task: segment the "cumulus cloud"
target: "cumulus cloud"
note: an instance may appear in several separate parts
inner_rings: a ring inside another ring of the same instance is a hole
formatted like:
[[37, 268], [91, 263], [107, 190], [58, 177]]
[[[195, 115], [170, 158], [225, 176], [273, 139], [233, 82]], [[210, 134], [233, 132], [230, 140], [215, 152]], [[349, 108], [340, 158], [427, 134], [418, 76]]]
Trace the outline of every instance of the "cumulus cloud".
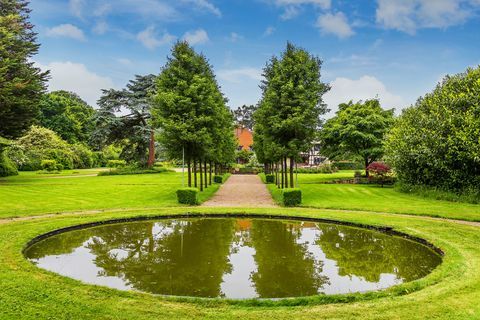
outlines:
[[84, 34], [82, 30], [75, 26], [71, 24], [62, 24], [48, 29], [46, 33], [47, 36], [54, 37], [64, 37], [71, 38], [76, 40], [85, 41], [86, 39]]
[[217, 74], [218, 81], [223, 91], [229, 99], [229, 105], [232, 107], [237, 107], [246, 104], [246, 105], [255, 104], [258, 102], [261, 96], [261, 91], [259, 87], [259, 84], [262, 79], [262, 69], [251, 67], [241, 67], [243, 68], [229, 69], [223, 69], [218, 71]]
[[376, 22], [380, 25], [387, 29], [393, 29], [405, 32], [409, 34], [415, 34], [417, 29], [424, 28], [445, 28], [463, 23], [469, 18], [473, 16], [473, 12], [479, 9], [480, 2], [476, 0], [378, 0], [378, 5], [376, 11]]
[[406, 102], [401, 97], [390, 92], [382, 82], [376, 78], [372, 76], [365, 75], [356, 80], [342, 77], [338, 77], [334, 81], [330, 83], [331, 89], [324, 97], [325, 102], [331, 110], [330, 114], [327, 116], [333, 116], [338, 109], [338, 105], [353, 100], [354, 102], [361, 100], [371, 99], [376, 97], [380, 100], [382, 107], [386, 109], [395, 108], [398, 110], [406, 106]]
[[93, 32], [99, 35], [101, 35], [105, 34], [108, 30], [108, 24], [106, 22], [102, 21], [96, 23], [93, 29]]
[[100, 98], [102, 89], [114, 88], [114, 83], [110, 78], [99, 75], [90, 70], [89, 71], [85, 65], [78, 63], [68, 62], [52, 62], [46, 65], [38, 64], [42, 70], [50, 70], [51, 78], [48, 85], [50, 91], [61, 90], [73, 91], [92, 106], [96, 106], [96, 102]]
[[189, 31], [184, 34], [183, 39], [192, 45], [208, 43], [209, 39], [208, 35], [206, 31], [202, 29], [200, 29], [193, 31]]
[[137, 40], [141, 42], [146, 48], [150, 49], [154, 49], [162, 45], [168, 44], [175, 40], [176, 37], [172, 35], [167, 32], [164, 32], [159, 38], [157, 35], [154, 26], [149, 26], [144, 30], [138, 33], [137, 36]]
[[320, 30], [322, 34], [331, 34], [343, 39], [352, 36], [354, 32], [349, 24], [346, 16], [341, 12], [339, 12], [334, 14], [330, 13], [324, 14], [320, 16], [317, 21], [317, 26]]

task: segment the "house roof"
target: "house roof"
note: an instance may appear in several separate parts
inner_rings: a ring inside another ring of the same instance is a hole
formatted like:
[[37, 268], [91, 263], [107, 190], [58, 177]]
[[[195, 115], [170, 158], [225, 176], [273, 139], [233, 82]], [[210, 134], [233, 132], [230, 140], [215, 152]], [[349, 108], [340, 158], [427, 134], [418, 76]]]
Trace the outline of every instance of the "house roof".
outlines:
[[252, 147], [253, 143], [253, 132], [247, 128], [244, 128], [239, 127], [235, 128], [235, 135], [237, 139], [239, 144], [244, 150], [248, 150]]

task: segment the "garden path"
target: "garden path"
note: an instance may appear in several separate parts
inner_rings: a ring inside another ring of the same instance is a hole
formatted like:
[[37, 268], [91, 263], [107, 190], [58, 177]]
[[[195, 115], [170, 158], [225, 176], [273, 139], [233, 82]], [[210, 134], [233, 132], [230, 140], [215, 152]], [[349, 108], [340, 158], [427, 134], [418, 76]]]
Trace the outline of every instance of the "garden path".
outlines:
[[272, 198], [271, 195], [266, 186], [257, 175], [232, 175], [220, 188], [212, 198], [203, 204], [204, 207], [239, 207], [256, 208], [263, 207], [261, 208], [277, 207]]

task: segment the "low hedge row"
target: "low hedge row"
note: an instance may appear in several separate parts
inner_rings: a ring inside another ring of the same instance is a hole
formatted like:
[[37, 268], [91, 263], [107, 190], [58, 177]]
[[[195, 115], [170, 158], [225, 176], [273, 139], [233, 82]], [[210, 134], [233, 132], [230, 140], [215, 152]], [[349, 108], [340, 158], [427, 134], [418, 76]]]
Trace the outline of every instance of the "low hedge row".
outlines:
[[289, 189], [284, 189], [282, 193], [283, 202], [284, 206], [289, 207], [299, 206], [301, 204], [302, 200], [302, 193], [300, 189], [296, 188], [293, 188]]
[[195, 205], [199, 204], [199, 190], [196, 188], [182, 188], [177, 190], [176, 194], [177, 194], [178, 203], [182, 204], [191, 205]]

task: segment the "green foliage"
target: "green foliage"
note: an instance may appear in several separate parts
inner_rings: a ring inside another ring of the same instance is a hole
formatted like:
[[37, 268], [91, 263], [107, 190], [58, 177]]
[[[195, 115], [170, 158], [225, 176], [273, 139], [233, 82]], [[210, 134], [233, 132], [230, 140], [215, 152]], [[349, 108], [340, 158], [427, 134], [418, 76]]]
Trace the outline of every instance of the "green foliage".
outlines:
[[223, 176], [221, 175], [215, 175], [213, 178], [214, 183], [222, 184], [223, 182]]
[[5, 177], [9, 176], [18, 175], [18, 171], [17, 168], [12, 160], [8, 158], [5, 152], [0, 149], [0, 177]]
[[243, 106], [236, 108], [238, 109], [233, 110], [233, 114], [236, 125], [241, 127], [243, 128], [247, 128], [251, 130], [253, 130], [254, 124], [254, 120], [253, 115], [257, 107], [254, 105], [243, 105]]
[[343, 161], [336, 161], [335, 160], [334, 165], [338, 170], [361, 170], [365, 169], [365, 168], [363, 164], [359, 162]]
[[125, 160], [109, 160], [107, 163], [107, 167], [112, 168], [122, 168], [126, 167], [126, 163], [127, 164]]
[[95, 113], [94, 109], [74, 93], [65, 91], [56, 91], [47, 94], [42, 97], [39, 103], [40, 113], [38, 120], [40, 126], [53, 130], [63, 139], [72, 144], [77, 143], [88, 143], [92, 132], [94, 128], [94, 123], [93, 118]]
[[74, 169], [74, 158], [75, 156], [69, 144], [63, 140], [53, 131], [42, 127], [32, 126], [32, 128], [22, 137], [13, 143], [11, 147], [8, 148], [7, 153], [10, 158], [14, 161], [20, 170], [29, 171], [41, 170], [41, 160], [54, 160], [66, 169]]
[[252, 151], [244, 149], [240, 149], [242, 150], [237, 150], [235, 154], [235, 157], [245, 163], [246, 163], [250, 162], [251, 158], [254, 154]]
[[292, 188], [290, 189], [284, 189], [282, 193], [283, 201], [283, 205], [289, 207], [299, 206], [302, 202], [302, 192], [300, 189], [296, 188]]
[[[113, 144], [121, 149], [120, 157], [130, 163], [136, 163], [142, 166], [146, 166], [149, 162], [153, 165], [154, 148], [154, 140], [153, 129], [150, 123], [152, 102], [151, 96], [155, 94], [155, 87], [156, 75], [150, 75], [142, 76], [136, 75], [134, 80], [131, 80], [125, 89], [119, 90], [110, 89], [103, 91], [103, 94], [98, 103], [100, 107], [95, 116], [95, 130], [93, 131], [90, 143], [97, 151]], [[123, 112], [123, 116], [118, 114]]]
[[480, 67], [455, 75], [446, 77], [433, 91], [417, 101], [415, 105], [405, 110], [400, 117], [388, 137], [387, 146], [388, 161], [392, 164], [401, 182], [407, 185], [422, 185], [458, 193], [471, 193], [471, 190], [480, 190], [480, 98]]
[[75, 168], [79, 169], [83, 169], [92, 168], [94, 165], [96, 160], [93, 152], [86, 146], [78, 143], [71, 146], [70, 147], [70, 148], [73, 152], [73, 159], [72, 157], [74, 169]]
[[320, 139], [322, 146], [322, 154], [334, 160], [349, 157], [357, 157], [361, 158], [366, 169], [369, 165], [383, 156], [384, 152], [384, 143], [385, 135], [393, 124], [394, 120], [393, 115], [393, 110], [384, 110], [377, 99], [355, 102], [340, 104], [336, 116], [328, 120], [320, 132]]
[[39, 46], [36, 42], [36, 34], [33, 30], [33, 26], [29, 21], [28, 1], [20, 0], [2, 0], [0, 6], [0, 136], [8, 138], [16, 138], [20, 136], [30, 127], [38, 113], [38, 102], [45, 89], [45, 84], [48, 77], [48, 72], [43, 72], [35, 66], [32, 57], [37, 54]]
[[323, 164], [316, 167], [299, 168], [295, 170], [298, 173], [317, 174], [318, 173], [333, 173], [338, 171], [338, 169], [336, 167], [329, 163], [325, 163], [327, 164]]
[[265, 182], [268, 184], [274, 184], [275, 182], [275, 175], [273, 174], [266, 174], [265, 177]]
[[[329, 86], [320, 80], [320, 73], [322, 62], [319, 58], [311, 55], [307, 51], [288, 43], [286, 49], [282, 54], [280, 58], [274, 57], [269, 61], [263, 72], [265, 79], [262, 83], [262, 98], [254, 115], [255, 122], [254, 149], [259, 161], [267, 164], [277, 162], [287, 157], [291, 159], [291, 163], [299, 158], [299, 154], [309, 150], [314, 139], [317, 129], [321, 124], [320, 116], [326, 113], [327, 109], [322, 99], [323, 94], [329, 90]], [[294, 179], [289, 179], [292, 187]]]
[[196, 188], [182, 188], [177, 190], [176, 195], [177, 193], [177, 197], [178, 203], [182, 204], [191, 205], [198, 205], [199, 203], [199, 190]]
[[182, 159], [184, 155], [187, 163], [204, 161], [225, 164], [233, 161], [236, 144], [233, 129], [233, 117], [226, 104], [226, 100], [221, 91], [208, 61], [203, 55], [197, 54], [187, 42], [177, 42], [173, 48], [171, 54], [157, 81], [157, 93], [155, 97], [155, 105], [152, 111], [154, 125], [160, 128], [159, 139], [168, 159]]
[[113, 170], [106, 171], [102, 171], [98, 173], [98, 176], [107, 176], [128, 175], [153, 174], [163, 173], [168, 172], [172, 172], [172, 171], [166, 168], [160, 167], [162, 168], [144, 168], [136, 166], [129, 166], [127, 167], [117, 167]]
[[56, 160], [42, 160], [41, 163], [41, 169], [44, 170], [48, 172], [61, 171], [63, 170], [63, 166], [60, 164], [58, 164]]

